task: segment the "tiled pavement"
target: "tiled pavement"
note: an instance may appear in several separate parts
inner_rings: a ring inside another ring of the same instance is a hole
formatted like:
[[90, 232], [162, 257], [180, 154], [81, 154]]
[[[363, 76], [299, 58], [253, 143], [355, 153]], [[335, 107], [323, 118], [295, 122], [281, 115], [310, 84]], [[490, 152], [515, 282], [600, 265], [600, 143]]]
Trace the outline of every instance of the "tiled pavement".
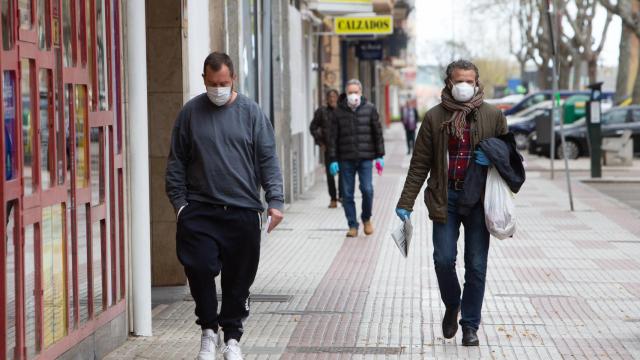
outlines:
[[[376, 195], [374, 205], [376, 232], [373, 236], [344, 239], [345, 225], [342, 210], [329, 210], [323, 181], [288, 208], [284, 224], [264, 241], [260, 269], [253, 290], [252, 313], [246, 324], [242, 345], [248, 359], [640, 359], [640, 213], [578, 181], [583, 174], [577, 173], [573, 180], [575, 211], [570, 213], [563, 175], [558, 171], [555, 180], [549, 181], [544, 160], [531, 159], [527, 182], [516, 198], [518, 230], [514, 238], [502, 241], [492, 239], [483, 321], [479, 334], [482, 346], [470, 349], [460, 346], [460, 334], [453, 340], [443, 340], [439, 324], [443, 313], [431, 256], [431, 227], [420, 195], [414, 214], [415, 234], [408, 259], [401, 257], [388, 233], [397, 222], [393, 212], [408, 164], [400, 129], [395, 127], [386, 133], [388, 156], [384, 175], [375, 179]], [[154, 337], [133, 338], [110, 355], [109, 359], [193, 359], [199, 346], [199, 329], [194, 325], [193, 301], [182, 301], [158, 308], [154, 320]], [[631, 169], [613, 169], [616, 177], [638, 176]], [[464, 265], [460, 255], [458, 268], [462, 280]]]

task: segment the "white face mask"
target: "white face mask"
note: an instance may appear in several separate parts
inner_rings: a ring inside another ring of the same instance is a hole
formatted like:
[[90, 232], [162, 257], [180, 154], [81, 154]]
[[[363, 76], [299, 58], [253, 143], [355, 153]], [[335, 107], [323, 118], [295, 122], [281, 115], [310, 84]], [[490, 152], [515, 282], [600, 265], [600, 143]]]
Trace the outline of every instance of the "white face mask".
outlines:
[[348, 104], [352, 107], [358, 107], [360, 104], [361, 100], [361, 96], [358, 94], [350, 94], [347, 96]]
[[232, 88], [230, 87], [207, 87], [207, 95], [211, 102], [218, 106], [222, 106], [226, 104], [229, 100], [231, 96], [231, 92]]
[[452, 94], [455, 100], [459, 102], [467, 102], [472, 99], [476, 92], [476, 87], [464, 82], [453, 85]]

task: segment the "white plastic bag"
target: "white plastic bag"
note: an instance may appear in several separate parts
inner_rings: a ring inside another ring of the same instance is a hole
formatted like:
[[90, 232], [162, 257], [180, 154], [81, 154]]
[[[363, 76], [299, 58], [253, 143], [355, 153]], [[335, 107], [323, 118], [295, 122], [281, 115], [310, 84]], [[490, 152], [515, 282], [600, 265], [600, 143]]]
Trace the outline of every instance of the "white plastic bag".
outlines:
[[501, 240], [510, 237], [514, 234], [516, 229], [515, 208], [513, 200], [513, 194], [504, 180], [494, 166], [491, 166], [488, 170], [485, 192], [484, 205], [486, 226], [490, 234]]

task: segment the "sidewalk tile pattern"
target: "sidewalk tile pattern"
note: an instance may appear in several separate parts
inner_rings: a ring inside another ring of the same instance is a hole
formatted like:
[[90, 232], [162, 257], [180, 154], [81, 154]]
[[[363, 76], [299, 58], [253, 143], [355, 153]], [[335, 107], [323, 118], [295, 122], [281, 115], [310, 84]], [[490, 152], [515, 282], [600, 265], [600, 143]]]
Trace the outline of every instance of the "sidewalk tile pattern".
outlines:
[[[281, 227], [263, 240], [262, 257], [258, 276], [252, 290], [255, 297], [242, 344], [247, 359], [618, 359], [640, 359], [640, 236], [637, 212], [578, 181], [573, 182], [575, 212], [569, 212], [564, 178], [549, 180], [547, 171], [530, 171], [526, 185], [516, 197], [518, 228], [515, 237], [501, 241], [492, 238], [482, 323], [479, 333], [481, 346], [472, 349], [460, 346], [461, 334], [450, 340], [442, 338], [440, 321], [444, 313], [432, 261], [431, 224], [420, 195], [412, 217], [415, 232], [408, 259], [402, 258], [390, 237], [391, 229], [398, 223], [393, 212], [408, 166], [401, 130], [396, 125], [386, 132], [388, 155], [384, 176], [375, 178], [374, 220], [376, 234], [345, 239], [346, 223], [341, 209], [329, 209], [324, 183], [320, 182], [289, 207]], [[197, 353], [200, 335], [193, 316], [194, 302], [186, 300], [171, 304], [154, 316], [154, 337], [132, 338], [107, 359], [193, 359]], [[290, 296], [289, 302], [262, 302], [264, 294]], [[460, 254], [457, 265], [460, 282], [464, 279], [464, 261]], [[457, 252], [463, 253], [463, 234]]]

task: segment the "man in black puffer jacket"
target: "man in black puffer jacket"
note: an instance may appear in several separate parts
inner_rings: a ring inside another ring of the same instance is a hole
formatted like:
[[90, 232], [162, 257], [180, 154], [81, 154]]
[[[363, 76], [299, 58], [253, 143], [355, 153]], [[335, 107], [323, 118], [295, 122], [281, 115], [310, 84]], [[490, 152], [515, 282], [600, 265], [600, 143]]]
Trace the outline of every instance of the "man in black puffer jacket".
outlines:
[[335, 119], [332, 123], [328, 146], [328, 154], [331, 160], [330, 168], [331, 174], [337, 174], [340, 170], [340, 183], [343, 194], [343, 205], [349, 228], [347, 237], [356, 237], [358, 233], [358, 225], [354, 197], [356, 172], [358, 174], [363, 201], [361, 218], [363, 222], [365, 235], [373, 234], [373, 226], [371, 222], [373, 198], [372, 173], [373, 162], [376, 161], [376, 167], [381, 171], [384, 166], [384, 141], [378, 113], [374, 104], [366, 101], [362, 94], [362, 86], [359, 80], [354, 79], [347, 82], [346, 93], [340, 96], [337, 107], [334, 113]]

